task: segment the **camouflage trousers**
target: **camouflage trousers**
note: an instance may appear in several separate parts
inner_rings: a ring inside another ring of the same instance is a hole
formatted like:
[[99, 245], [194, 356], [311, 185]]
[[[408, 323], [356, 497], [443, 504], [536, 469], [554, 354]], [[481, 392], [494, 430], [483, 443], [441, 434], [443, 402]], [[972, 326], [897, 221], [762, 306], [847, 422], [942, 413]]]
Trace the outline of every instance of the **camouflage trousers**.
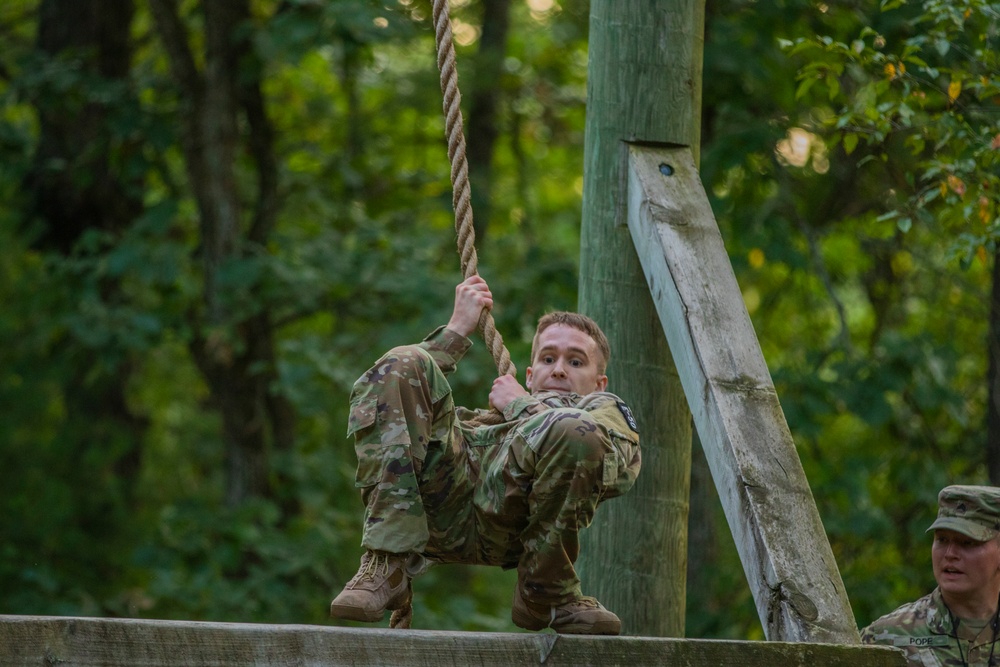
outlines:
[[561, 604], [582, 594], [574, 563], [579, 553], [579, 533], [590, 523], [604, 490], [603, 459], [613, 453], [608, 431], [583, 410], [557, 407], [523, 419], [492, 426], [469, 427], [459, 420], [448, 381], [426, 350], [415, 345], [392, 349], [356, 382], [352, 394], [349, 433], [354, 435], [358, 460], [357, 482], [365, 507], [362, 547], [396, 553], [418, 553], [435, 562], [517, 566], [523, 595], [538, 603]]

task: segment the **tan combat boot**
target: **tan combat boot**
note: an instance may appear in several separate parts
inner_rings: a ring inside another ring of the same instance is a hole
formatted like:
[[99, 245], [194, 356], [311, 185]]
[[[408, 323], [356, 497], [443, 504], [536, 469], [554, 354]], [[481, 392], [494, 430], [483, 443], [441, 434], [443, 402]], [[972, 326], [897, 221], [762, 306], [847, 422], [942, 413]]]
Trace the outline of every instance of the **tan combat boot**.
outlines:
[[408, 555], [374, 551], [369, 550], [362, 556], [359, 570], [335, 599], [331, 602], [330, 615], [337, 618], [368, 622], [376, 622], [382, 620], [386, 610], [394, 610], [406, 607], [410, 604], [411, 598], [410, 578], [405, 571]]
[[584, 596], [558, 606], [542, 605], [530, 602], [522, 596], [520, 583], [515, 588], [512, 609], [512, 620], [519, 627], [530, 630], [540, 630], [550, 627], [558, 633], [567, 634], [616, 635], [620, 634], [621, 624], [620, 619], [612, 612], [606, 609], [593, 597]]

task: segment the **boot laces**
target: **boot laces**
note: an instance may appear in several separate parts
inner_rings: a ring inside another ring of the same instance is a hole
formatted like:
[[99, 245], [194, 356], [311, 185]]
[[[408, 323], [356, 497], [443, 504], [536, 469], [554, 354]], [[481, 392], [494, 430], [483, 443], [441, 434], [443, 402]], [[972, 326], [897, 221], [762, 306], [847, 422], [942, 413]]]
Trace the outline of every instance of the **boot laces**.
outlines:
[[600, 608], [600, 604], [596, 598], [588, 596], [582, 596], [564, 605], [558, 607], [553, 605], [549, 606], [549, 627], [552, 627], [558, 617], [557, 610], [563, 614], [569, 615], [581, 611], [585, 608], [591, 608], [595, 609]]
[[363, 581], [370, 581], [374, 582], [379, 577], [384, 578], [388, 576], [389, 572], [389, 556], [387, 553], [369, 552], [368, 557], [362, 567], [355, 576], [351, 583], [352, 587]]
[[[582, 596], [558, 607], [561, 612], [565, 614], [573, 614], [588, 608], [595, 609], [601, 607], [596, 598], [588, 596]], [[551, 619], [555, 621], [557, 606], [551, 606]]]

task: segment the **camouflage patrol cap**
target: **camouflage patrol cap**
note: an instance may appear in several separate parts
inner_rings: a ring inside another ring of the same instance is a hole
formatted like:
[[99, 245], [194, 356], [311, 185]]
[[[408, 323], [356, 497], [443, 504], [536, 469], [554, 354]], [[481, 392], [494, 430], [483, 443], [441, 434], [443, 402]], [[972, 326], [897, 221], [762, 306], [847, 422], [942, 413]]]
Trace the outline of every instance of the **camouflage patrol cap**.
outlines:
[[1000, 488], [987, 486], [954, 485], [946, 487], [940, 491], [938, 499], [939, 508], [937, 518], [927, 530], [942, 529], [952, 530], [978, 541], [985, 541], [995, 538], [1000, 532]]

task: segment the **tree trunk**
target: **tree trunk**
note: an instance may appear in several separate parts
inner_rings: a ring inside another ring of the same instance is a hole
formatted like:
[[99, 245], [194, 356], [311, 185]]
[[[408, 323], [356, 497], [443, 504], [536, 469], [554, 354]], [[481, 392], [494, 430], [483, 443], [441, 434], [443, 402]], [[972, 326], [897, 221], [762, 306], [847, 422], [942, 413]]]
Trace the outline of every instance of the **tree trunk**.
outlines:
[[[95, 101], [82, 81], [75, 90], [41, 91], [34, 100], [39, 119], [39, 138], [31, 172], [26, 177], [25, 188], [31, 195], [32, 213], [44, 223], [37, 247], [70, 255], [85, 232], [98, 230], [117, 237], [142, 213], [141, 184], [129, 181], [116, 166], [128, 160], [131, 144], [116, 139], [108, 117], [112, 106], [128, 104], [130, 100]], [[126, 83], [132, 58], [130, 31], [134, 10], [132, 2], [105, 3], [98, 0], [43, 0], [38, 7], [38, 48], [50, 57], [64, 59], [73, 74], [122, 84], [122, 96], [130, 96]], [[69, 422], [83, 426], [84, 432], [75, 432], [81, 442], [115, 448], [112, 465], [129, 498], [142, 461], [142, 443], [149, 421], [129, 408], [125, 392], [133, 367], [127, 356], [111, 367], [95, 372], [92, 354], [79, 354], [74, 357], [72, 375], [64, 389]], [[102, 299], [109, 304], [121, 298], [119, 282], [106, 278], [99, 287]]]
[[[287, 448], [294, 439], [294, 419], [281, 398], [270, 395], [270, 385], [275, 375], [274, 330], [267, 310], [237, 321], [228, 306], [229, 296], [219, 283], [219, 273], [229, 263], [265, 248], [277, 214], [277, 172], [273, 149], [273, 133], [260, 90], [259, 67], [253, 57], [247, 32], [250, 15], [248, 0], [214, 0], [202, 4], [205, 28], [204, 68], [199, 71], [175, 0], [151, 0], [151, 6], [161, 38], [169, 56], [171, 70], [189, 107], [182, 121], [182, 145], [188, 179], [198, 206], [202, 239], [200, 250], [204, 277], [204, 311], [192, 324], [197, 333], [189, 347], [207, 382], [215, 405], [221, 411], [225, 444], [227, 504], [237, 505], [251, 496], [271, 496], [268, 429]], [[241, 199], [234, 167], [242, 150], [249, 154], [257, 171], [258, 185], [255, 204], [247, 205]], [[245, 115], [247, 129], [241, 134], [241, 114]]]
[[580, 310], [596, 318], [612, 342], [609, 387], [633, 407], [642, 433], [643, 469], [633, 491], [601, 508], [592, 527], [585, 535], [581, 571], [586, 587], [622, 618], [625, 634], [681, 637], [684, 632], [685, 588], [691, 433], [691, 416], [626, 224], [626, 141], [691, 145], [696, 156], [699, 137], [704, 0], [664, 3], [647, 0], [594, 0], [591, 5], [580, 291]]
[[[56, 91], [43, 91], [35, 101], [40, 123], [39, 142], [28, 184], [33, 194], [34, 211], [47, 223], [39, 245], [68, 254], [85, 231], [91, 228], [121, 233], [142, 211], [140, 194], [110, 166], [123, 149], [114, 150], [108, 120], [109, 104], [92, 101], [85, 89], [67, 94]], [[97, 0], [42, 0], [38, 10], [38, 48], [52, 57], [65, 57], [75, 74], [96, 76], [106, 81], [124, 82], [128, 76], [132, 53], [129, 34], [134, 9], [131, 1], [108, 5]]]
[[991, 301], [988, 343], [988, 371], [987, 432], [986, 455], [989, 480], [992, 485], [1000, 486], [1000, 251], [994, 253], [994, 264], [992, 276]]
[[704, 591], [710, 590], [710, 580], [713, 576], [718, 557], [718, 540], [714, 508], [719, 506], [720, 502], [706, 457], [701, 445], [697, 443], [692, 449], [690, 496], [690, 510], [688, 520], [688, 564], [686, 576], [687, 590]]
[[492, 191], [492, 164], [494, 149], [499, 132], [498, 125], [498, 110], [502, 96], [499, 83], [502, 79], [509, 23], [510, 0], [483, 0], [482, 32], [475, 64], [475, 74], [471, 86], [467, 154], [476, 239], [482, 240], [486, 233], [491, 213]]
[[[346, 100], [346, 121], [343, 125], [344, 160], [353, 172], [367, 176], [369, 172], [365, 164], [366, 114], [361, 100], [359, 75], [363, 70], [364, 45], [346, 33], [338, 35], [342, 44], [339, 75]], [[365, 199], [366, 178], [345, 178], [346, 198], [351, 199]]]

